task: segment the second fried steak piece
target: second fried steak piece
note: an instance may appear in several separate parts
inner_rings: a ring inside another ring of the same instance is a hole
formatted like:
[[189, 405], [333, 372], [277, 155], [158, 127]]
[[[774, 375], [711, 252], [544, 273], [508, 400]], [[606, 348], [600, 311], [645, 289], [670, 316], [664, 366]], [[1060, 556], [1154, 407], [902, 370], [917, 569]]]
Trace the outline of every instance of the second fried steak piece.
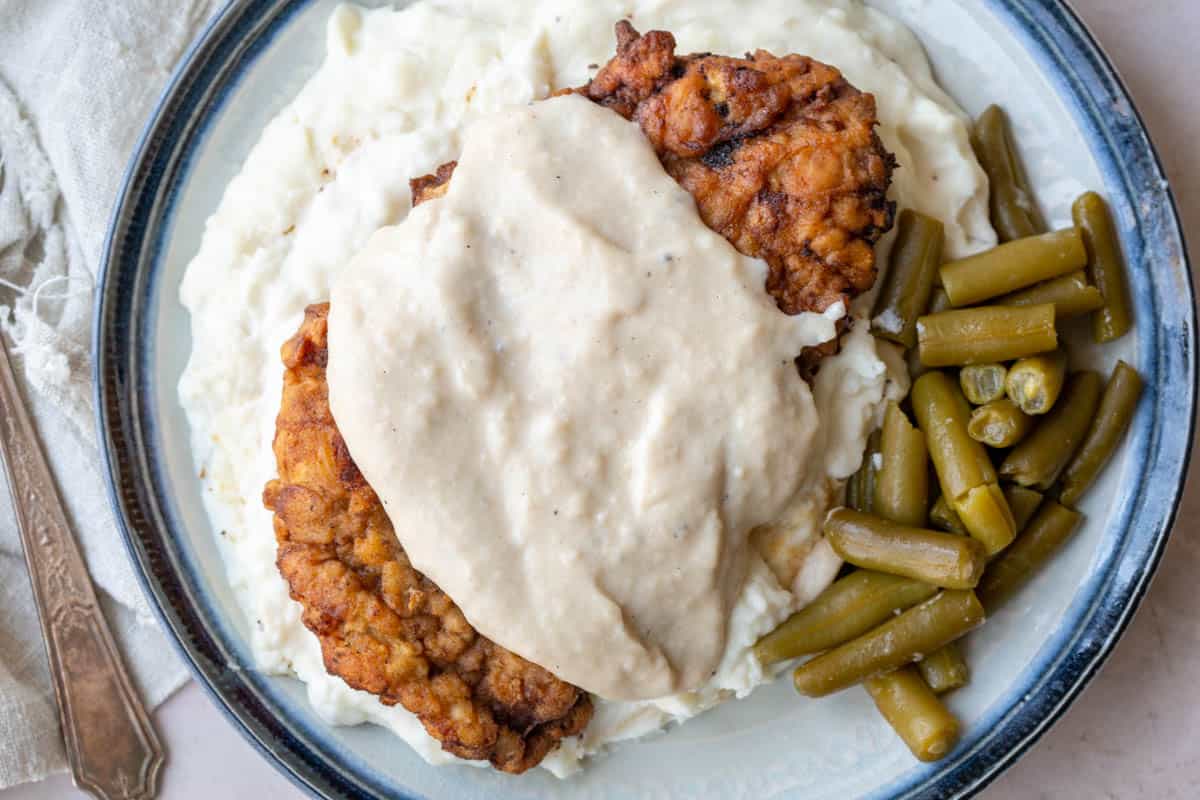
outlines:
[[[770, 268], [766, 287], [784, 312], [820, 311], [872, 288], [876, 276], [874, 244], [892, 227], [895, 207], [886, 197], [895, 161], [874, 132], [877, 121], [874, 97], [851, 86], [837, 69], [801, 55], [778, 57], [761, 50], [742, 59], [708, 54], [676, 56], [674, 36], [661, 30], [639, 35], [627, 20], [617, 23], [618, 52], [586, 86], [572, 90], [638, 123], [654, 147], [666, 171], [693, 195], [703, 222], [729, 240], [743, 254], [764, 259]], [[450, 161], [433, 174], [412, 181], [414, 205], [443, 194], [456, 164]]]
[[374, 693], [387, 705], [399, 703], [418, 716], [428, 732], [449, 752], [462, 758], [488, 760], [500, 770], [518, 774], [538, 764], [565, 737], [580, 733], [593, 715], [589, 695], [478, 634], [451, 599], [411, 565], [379, 500], [353, 462], [330, 411], [326, 378], [328, 303], [309, 307], [299, 332], [283, 346], [284, 386], [274, 445], [279, 477], [266, 486], [263, 503], [274, 512], [278, 567], [295, 599], [303, 605], [303, 622], [320, 640], [327, 671], [344, 679], [351, 687]]

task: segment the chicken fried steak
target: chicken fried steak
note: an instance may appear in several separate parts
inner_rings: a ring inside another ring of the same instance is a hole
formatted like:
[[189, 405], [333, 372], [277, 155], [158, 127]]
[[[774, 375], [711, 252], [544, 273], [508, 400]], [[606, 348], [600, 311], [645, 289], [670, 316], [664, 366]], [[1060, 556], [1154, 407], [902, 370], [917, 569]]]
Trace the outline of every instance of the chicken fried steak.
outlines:
[[563, 738], [580, 733], [591, 719], [592, 707], [588, 694], [476, 633], [454, 602], [410, 563], [381, 504], [351, 458], [330, 411], [326, 378], [328, 304], [310, 306], [298, 333], [283, 346], [284, 386], [274, 445], [279, 475], [264, 491], [264, 504], [274, 512], [278, 568], [290, 587], [291, 596], [303, 605], [303, 622], [319, 638], [327, 671], [344, 679], [351, 687], [377, 694], [386, 705], [400, 704], [417, 715], [430, 735], [441, 742], [443, 749], [462, 758], [487, 760], [503, 772], [520, 773], [538, 764]]
[[[410, 564], [378, 499], [353, 462], [329, 410], [325, 370], [328, 304], [311, 306], [299, 331], [283, 348], [284, 388], [274, 447], [280, 476], [264, 492], [264, 504], [275, 513], [279, 570], [304, 608], [303, 621], [319, 638], [328, 672], [413, 712], [447, 752], [467, 759], [486, 759], [505, 772], [520, 773], [537, 764], [562, 738], [582, 732], [593, 714], [587, 694], [476, 633], [454, 602]], [[674, 36], [657, 30], [641, 36], [625, 20], [617, 25], [618, 53], [587, 86], [572, 90], [640, 124], [668, 173], [694, 196], [701, 218], [744, 254], [764, 259], [770, 267], [766, 287], [784, 312], [821, 311], [871, 288], [876, 276], [873, 245], [893, 225], [894, 205], [885, 199], [895, 161], [878, 139], [874, 98], [853, 88], [835, 68], [799, 55], [777, 57], [761, 50], [742, 59], [705, 54], [676, 57]], [[450, 162], [410, 183], [414, 206], [444, 194], [457, 164]], [[807, 351], [798, 361], [806, 373], [837, 343]]]

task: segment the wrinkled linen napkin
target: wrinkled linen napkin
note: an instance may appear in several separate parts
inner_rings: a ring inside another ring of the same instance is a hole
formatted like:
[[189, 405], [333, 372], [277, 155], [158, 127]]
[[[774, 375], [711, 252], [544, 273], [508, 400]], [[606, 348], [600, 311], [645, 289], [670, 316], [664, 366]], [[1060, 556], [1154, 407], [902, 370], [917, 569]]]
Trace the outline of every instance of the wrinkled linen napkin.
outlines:
[[[172, 70], [223, 0], [0, 0], [0, 325], [66, 505], [119, 644], [148, 703], [158, 704], [186, 680], [186, 672], [148, 610], [117, 532], [104, 487], [93, 419], [90, 344], [91, 304], [107, 226], [128, 160]], [[65, 767], [49, 675], [9, 497], [0, 489], [0, 748], [0, 788], [40, 778]]]

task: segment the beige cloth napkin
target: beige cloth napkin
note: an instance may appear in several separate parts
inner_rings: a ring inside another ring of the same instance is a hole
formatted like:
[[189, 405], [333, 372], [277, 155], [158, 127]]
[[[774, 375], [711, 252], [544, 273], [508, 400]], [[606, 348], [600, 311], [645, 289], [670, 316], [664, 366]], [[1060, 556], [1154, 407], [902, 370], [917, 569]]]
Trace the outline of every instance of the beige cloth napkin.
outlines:
[[[92, 292], [111, 210], [132, 150], [171, 72], [222, 0], [0, 0], [0, 323], [76, 531], [118, 639], [146, 699], [156, 705], [185, 681], [187, 674], [149, 612], [118, 535], [105, 492], [92, 418], [90, 336]], [[0, 488], [0, 736], [0, 788], [40, 778], [65, 766], [57, 729], [56, 713], [32, 598], [7, 493]]]

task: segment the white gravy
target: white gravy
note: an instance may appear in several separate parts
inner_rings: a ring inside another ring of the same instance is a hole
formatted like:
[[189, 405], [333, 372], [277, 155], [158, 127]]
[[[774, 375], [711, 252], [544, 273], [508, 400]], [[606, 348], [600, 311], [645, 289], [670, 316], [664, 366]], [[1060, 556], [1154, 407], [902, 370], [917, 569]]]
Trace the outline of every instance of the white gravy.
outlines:
[[446, 196], [416, 208], [402, 224], [379, 231], [332, 284], [328, 374], [332, 412], [361, 471], [379, 495], [413, 564], [448, 593], [480, 632], [580, 687], [610, 699], [652, 698], [698, 687], [712, 676], [724, 651], [728, 616], [743, 582], [749, 530], [777, 519], [803, 478], [818, 422], [811, 393], [792, 364], [802, 348], [831, 339], [840, 311], [786, 317], [763, 290], [766, 263], [743, 256], [699, 219], [692, 198], [665, 173], [638, 126], [580, 97], [570, 96], [506, 110], [470, 125], [463, 138], [463, 153]]

